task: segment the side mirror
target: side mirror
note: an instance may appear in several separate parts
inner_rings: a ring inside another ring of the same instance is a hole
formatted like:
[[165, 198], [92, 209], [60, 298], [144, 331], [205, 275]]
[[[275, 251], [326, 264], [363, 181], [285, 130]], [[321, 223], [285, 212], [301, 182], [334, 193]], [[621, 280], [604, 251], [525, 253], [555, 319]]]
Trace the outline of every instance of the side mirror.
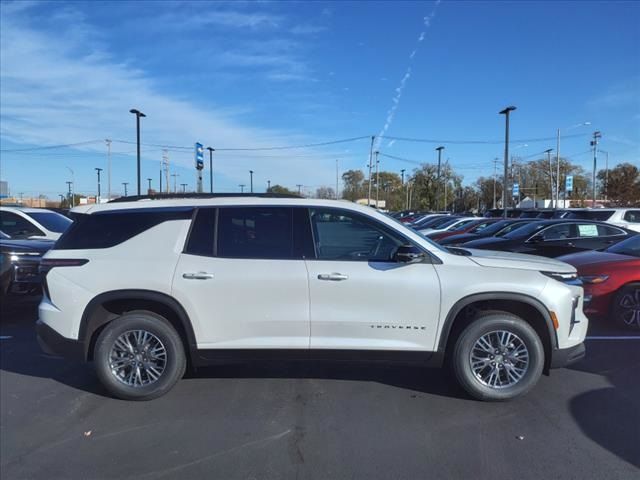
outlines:
[[426, 256], [426, 254], [413, 245], [400, 245], [394, 255], [394, 260], [397, 262], [410, 264], [411, 263], [419, 263], [423, 261]]

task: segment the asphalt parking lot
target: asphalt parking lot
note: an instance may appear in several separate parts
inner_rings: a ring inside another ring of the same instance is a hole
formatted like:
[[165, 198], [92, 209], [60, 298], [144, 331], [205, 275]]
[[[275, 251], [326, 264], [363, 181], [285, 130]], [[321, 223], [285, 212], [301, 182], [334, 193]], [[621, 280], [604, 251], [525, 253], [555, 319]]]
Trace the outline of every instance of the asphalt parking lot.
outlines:
[[640, 336], [592, 322], [587, 348], [586, 360], [542, 378], [536, 389], [525, 397], [509, 403], [482, 403], [468, 399], [443, 371], [412, 367], [360, 365], [342, 363], [233, 365], [197, 371], [180, 382], [167, 396], [151, 402], [133, 403], [108, 398], [90, 367], [43, 355], [34, 336], [35, 303], [3, 304], [0, 326], [0, 477], [4, 479], [198, 478], [243, 479], [362, 479], [488, 478], [530, 479], [567, 478], [628, 479], [640, 476], [640, 381]]

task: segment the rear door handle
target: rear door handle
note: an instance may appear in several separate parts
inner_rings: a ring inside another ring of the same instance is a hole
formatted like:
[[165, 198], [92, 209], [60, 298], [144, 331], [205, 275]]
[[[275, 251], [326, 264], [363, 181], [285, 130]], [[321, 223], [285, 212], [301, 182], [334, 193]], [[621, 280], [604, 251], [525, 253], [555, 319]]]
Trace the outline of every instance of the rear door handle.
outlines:
[[333, 273], [329, 274], [320, 274], [316, 277], [320, 280], [329, 281], [343, 281], [348, 279], [348, 276], [343, 274], [337, 273]]
[[194, 273], [185, 273], [182, 275], [184, 279], [193, 279], [202, 280], [211, 279], [214, 277], [213, 274], [205, 272], [198, 272]]

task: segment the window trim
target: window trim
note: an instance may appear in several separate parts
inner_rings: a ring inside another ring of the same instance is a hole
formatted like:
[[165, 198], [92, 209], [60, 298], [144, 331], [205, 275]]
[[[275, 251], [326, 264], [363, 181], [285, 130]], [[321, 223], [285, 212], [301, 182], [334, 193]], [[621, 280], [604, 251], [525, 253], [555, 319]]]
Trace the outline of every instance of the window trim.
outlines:
[[[569, 237], [561, 239], [547, 240], [550, 241], [581, 240], [587, 239], [600, 238], [607, 238], [624, 236], [628, 236], [627, 232], [626, 232], [621, 228], [611, 224], [607, 224], [603, 226], [605, 226], [614, 228], [619, 230], [621, 233], [614, 235], [599, 235], [588, 237], [576, 236], [578, 237]], [[548, 229], [559, 226], [564, 225], [576, 225], [576, 231], [579, 231], [577, 227], [580, 224], [585, 224], [589, 222], [587, 221], [582, 222], [578, 221], [573, 222], [553, 225], [550, 225], [537, 232], [526, 240], [525, 243], [529, 242], [534, 237], [539, 235]], [[601, 224], [607, 222], [592, 222], [596, 227]], [[544, 242], [548, 241], [543, 239], [543, 243]]]

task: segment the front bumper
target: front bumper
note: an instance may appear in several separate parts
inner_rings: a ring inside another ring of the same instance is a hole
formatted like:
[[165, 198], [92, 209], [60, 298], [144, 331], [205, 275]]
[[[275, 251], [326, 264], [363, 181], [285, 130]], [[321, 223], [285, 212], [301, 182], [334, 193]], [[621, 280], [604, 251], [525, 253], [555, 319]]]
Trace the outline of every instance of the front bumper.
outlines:
[[39, 319], [36, 324], [37, 341], [44, 352], [51, 355], [59, 356], [74, 360], [86, 361], [85, 347], [84, 342], [64, 337], [52, 328], [44, 323]]
[[552, 352], [550, 367], [552, 369], [565, 367], [578, 361], [585, 357], [586, 353], [586, 348], [584, 343], [580, 343], [576, 345], [568, 348], [561, 349], [557, 349]]

